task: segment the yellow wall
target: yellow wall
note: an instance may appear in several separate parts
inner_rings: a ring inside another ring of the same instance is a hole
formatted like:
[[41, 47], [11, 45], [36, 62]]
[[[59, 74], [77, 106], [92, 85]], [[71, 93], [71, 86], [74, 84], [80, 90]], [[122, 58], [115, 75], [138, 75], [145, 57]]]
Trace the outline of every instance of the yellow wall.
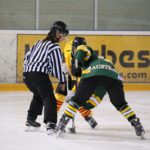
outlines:
[[[24, 83], [18, 83], [14, 84], [0, 84], [0, 91], [26, 91], [28, 90]], [[150, 84], [146, 84], [134, 83], [125, 83], [124, 85], [124, 89], [127, 90], [149, 90], [150, 92]], [[53, 84], [54, 89], [56, 88], [57, 84], [55, 84], [57, 83]]]
[[[88, 45], [90, 46], [101, 55], [105, 56], [105, 58], [112, 60], [115, 65], [116, 69], [123, 75], [124, 79], [125, 82], [130, 83], [150, 83], [150, 36], [146, 35], [83, 35], [81, 36], [86, 38]], [[18, 43], [17, 41], [18, 46], [17, 67], [17, 82], [22, 82], [23, 62], [24, 55], [26, 51], [26, 47], [28, 46], [28, 48], [32, 46], [36, 41], [41, 39], [45, 37], [45, 35], [43, 34], [18, 34]], [[82, 35], [70, 35], [68, 39], [72, 39], [76, 36], [80, 36]], [[65, 42], [64, 42], [60, 45], [62, 47], [62, 51], [65, 44]]]

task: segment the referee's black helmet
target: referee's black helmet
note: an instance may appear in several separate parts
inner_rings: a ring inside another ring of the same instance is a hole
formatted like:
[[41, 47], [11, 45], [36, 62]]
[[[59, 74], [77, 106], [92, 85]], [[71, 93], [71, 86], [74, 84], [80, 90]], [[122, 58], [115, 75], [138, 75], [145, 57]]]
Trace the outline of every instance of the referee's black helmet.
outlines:
[[69, 33], [69, 31], [67, 25], [62, 21], [58, 21], [54, 22], [50, 30], [51, 31], [56, 31], [54, 32], [58, 31], [63, 34], [66, 35], [70, 34]]

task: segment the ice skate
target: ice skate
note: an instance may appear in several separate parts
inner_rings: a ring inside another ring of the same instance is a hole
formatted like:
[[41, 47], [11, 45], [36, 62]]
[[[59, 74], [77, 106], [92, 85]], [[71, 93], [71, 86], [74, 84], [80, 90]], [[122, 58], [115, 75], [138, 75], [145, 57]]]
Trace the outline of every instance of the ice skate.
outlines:
[[26, 122], [26, 127], [25, 131], [28, 132], [35, 132], [40, 130], [41, 124], [37, 122], [34, 120], [28, 119]]
[[65, 131], [65, 128], [71, 118], [64, 114], [60, 120], [56, 129], [57, 134], [57, 138], [58, 137], [62, 136]]
[[94, 129], [94, 127], [95, 129], [98, 124], [94, 118], [90, 116], [86, 116], [85, 119], [87, 122], [91, 127], [92, 128]]
[[137, 136], [141, 136], [141, 139], [145, 139], [144, 138], [145, 131], [139, 119], [140, 118], [136, 118], [132, 120], [131, 121], [132, 126], [136, 129], [135, 130]]
[[49, 135], [56, 134], [56, 124], [51, 122], [49, 122], [46, 124], [47, 134]]

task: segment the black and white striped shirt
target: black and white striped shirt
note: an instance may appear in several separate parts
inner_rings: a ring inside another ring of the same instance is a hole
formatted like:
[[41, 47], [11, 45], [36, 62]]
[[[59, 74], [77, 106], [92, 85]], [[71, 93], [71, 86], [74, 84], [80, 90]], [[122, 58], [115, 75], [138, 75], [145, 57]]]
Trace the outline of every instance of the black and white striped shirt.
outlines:
[[50, 41], [44, 41], [40, 40], [26, 53], [24, 63], [24, 72], [40, 72], [48, 74], [50, 74], [53, 76], [54, 76], [59, 79], [60, 82], [64, 82], [65, 80], [65, 76], [63, 72], [62, 71], [62, 56], [60, 48], [61, 47], [57, 44], [53, 43]]

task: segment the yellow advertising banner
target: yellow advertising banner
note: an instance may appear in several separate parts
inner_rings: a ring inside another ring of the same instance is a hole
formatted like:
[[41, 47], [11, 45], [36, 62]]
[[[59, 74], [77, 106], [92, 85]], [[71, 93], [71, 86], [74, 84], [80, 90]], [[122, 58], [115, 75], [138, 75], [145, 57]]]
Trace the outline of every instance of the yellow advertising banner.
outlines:
[[[102, 55], [103, 57], [109, 59], [114, 63], [116, 68], [122, 75], [124, 79], [124, 82], [133, 83], [150, 83], [150, 36], [144, 35], [70, 35], [69, 38], [70, 40], [74, 38], [76, 36], [81, 36], [86, 38], [88, 45], [92, 47], [98, 54], [98, 55]], [[22, 82], [23, 62], [24, 56], [25, 54], [36, 41], [45, 37], [46, 35], [42, 34], [38, 35], [39, 34], [30, 35], [32, 34], [18, 34], [18, 41], [17, 45], [18, 49], [17, 62], [17, 80], [18, 82]], [[63, 51], [65, 43], [64, 41], [63, 43], [59, 45], [61, 46]]]

